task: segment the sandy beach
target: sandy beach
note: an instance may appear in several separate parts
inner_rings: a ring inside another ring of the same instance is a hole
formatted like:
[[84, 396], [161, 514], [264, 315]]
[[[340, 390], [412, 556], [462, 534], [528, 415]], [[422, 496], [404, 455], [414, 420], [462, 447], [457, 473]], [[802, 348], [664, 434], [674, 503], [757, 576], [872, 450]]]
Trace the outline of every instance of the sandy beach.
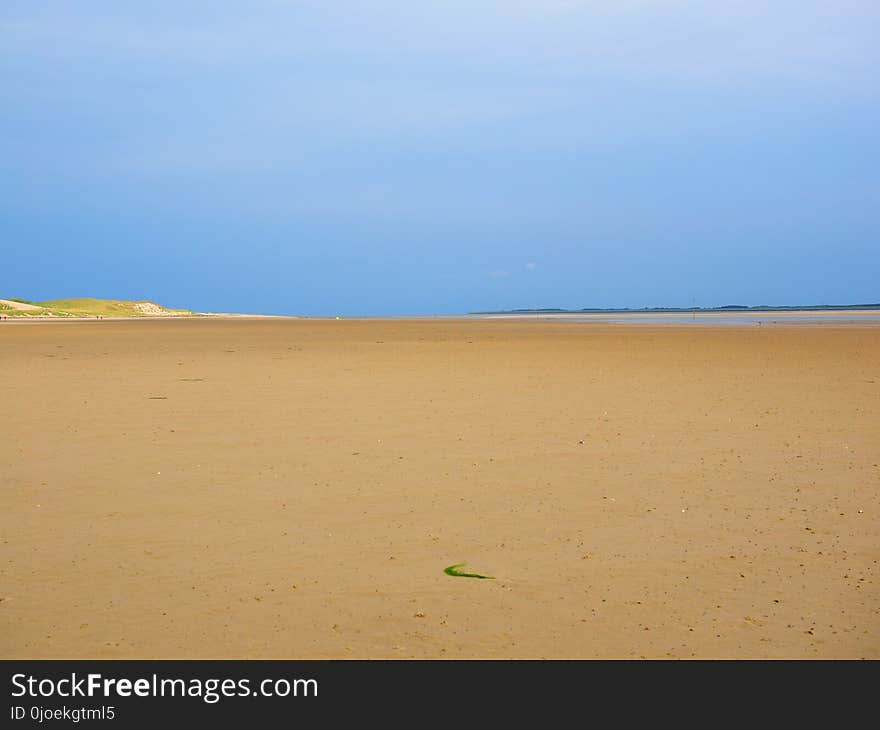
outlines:
[[[880, 328], [874, 326], [682, 327], [515, 320], [351, 320], [185, 318], [0, 324], [0, 658], [880, 658]], [[464, 570], [494, 576], [494, 581], [450, 577], [443, 568], [465, 562]]]

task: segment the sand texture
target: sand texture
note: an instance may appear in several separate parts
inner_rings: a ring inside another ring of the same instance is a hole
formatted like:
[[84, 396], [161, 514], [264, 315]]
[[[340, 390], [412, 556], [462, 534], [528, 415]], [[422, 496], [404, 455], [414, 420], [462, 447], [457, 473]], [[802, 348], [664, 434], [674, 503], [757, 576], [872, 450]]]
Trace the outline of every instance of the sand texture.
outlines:
[[[181, 319], [0, 324], [0, 657], [5, 658], [691, 658], [880, 658], [880, 327], [683, 328], [522, 321]], [[443, 568], [459, 563], [492, 581], [447, 575]]]

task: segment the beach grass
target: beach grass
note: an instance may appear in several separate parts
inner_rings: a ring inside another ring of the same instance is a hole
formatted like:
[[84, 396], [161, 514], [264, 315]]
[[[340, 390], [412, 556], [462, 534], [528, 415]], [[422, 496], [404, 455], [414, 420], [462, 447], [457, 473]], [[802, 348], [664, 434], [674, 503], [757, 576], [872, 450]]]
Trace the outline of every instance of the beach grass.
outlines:
[[72, 298], [32, 302], [24, 299], [8, 298], [8, 302], [17, 302], [30, 305], [35, 308], [19, 309], [8, 304], [0, 303], [0, 310], [6, 316], [16, 316], [93, 317], [97, 316], [118, 317], [141, 317], [161, 315], [192, 316], [196, 313], [189, 310], [168, 308], [148, 301], [131, 301], [91, 298]]

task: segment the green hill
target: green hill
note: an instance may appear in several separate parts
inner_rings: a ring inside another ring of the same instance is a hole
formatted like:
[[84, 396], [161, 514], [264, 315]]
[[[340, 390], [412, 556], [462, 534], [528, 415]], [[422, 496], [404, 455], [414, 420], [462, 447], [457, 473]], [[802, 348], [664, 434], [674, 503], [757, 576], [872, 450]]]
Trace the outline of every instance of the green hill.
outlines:
[[52, 300], [37, 302], [11, 298], [9, 299], [0, 299], [0, 315], [9, 316], [92, 317], [96, 316], [113, 317], [181, 316], [192, 316], [196, 313], [189, 310], [167, 308], [150, 301], [130, 301], [88, 298], [76, 298]]

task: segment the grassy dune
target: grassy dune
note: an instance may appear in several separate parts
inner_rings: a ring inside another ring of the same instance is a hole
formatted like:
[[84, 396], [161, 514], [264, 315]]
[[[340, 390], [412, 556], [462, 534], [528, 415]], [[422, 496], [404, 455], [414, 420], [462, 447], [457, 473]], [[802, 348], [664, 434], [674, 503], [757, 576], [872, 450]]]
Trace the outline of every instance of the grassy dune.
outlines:
[[[190, 316], [195, 314], [188, 310], [166, 308], [153, 302], [145, 301], [130, 301], [88, 298], [72, 298], [35, 302], [19, 299], [0, 300], [0, 314], [7, 316], [46, 316], [69, 317], [97, 316], [116, 317], [174, 316]], [[19, 308], [15, 305], [27, 305], [27, 308]]]

